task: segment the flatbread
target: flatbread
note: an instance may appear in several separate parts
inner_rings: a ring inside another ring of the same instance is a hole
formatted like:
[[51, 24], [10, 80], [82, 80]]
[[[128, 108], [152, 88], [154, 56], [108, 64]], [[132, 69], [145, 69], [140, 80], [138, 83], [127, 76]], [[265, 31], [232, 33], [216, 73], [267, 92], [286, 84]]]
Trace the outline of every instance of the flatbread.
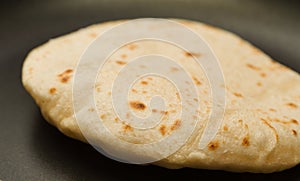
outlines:
[[[168, 136], [180, 126], [180, 120], [178, 121], [178, 113], [180, 109], [180, 97], [176, 97], [176, 88], [164, 79], [157, 77], [146, 77], [136, 83], [129, 94], [130, 104], [137, 115], [143, 116], [160, 110], [151, 110], [148, 105], [153, 95], [160, 94], [164, 96], [169, 103], [162, 113], [164, 122], [146, 134], [119, 120], [113, 112], [110, 96], [109, 87], [118, 71], [136, 57], [146, 54], [162, 54], [171, 58], [182, 65], [192, 75], [201, 100], [199, 114], [201, 118], [189, 140], [178, 151], [153, 164], [169, 168], [179, 168], [186, 167], [208, 169], [215, 169], [239, 172], [260, 172], [267, 173], [284, 170], [294, 166], [300, 162], [299, 135], [300, 107], [300, 77], [297, 73], [274, 61], [260, 50], [234, 34], [202, 23], [184, 20], [174, 20], [186, 26], [204, 38], [217, 56], [224, 74], [225, 84], [221, 85], [226, 91], [226, 104], [223, 122], [215, 138], [203, 149], [199, 149], [199, 142], [208, 120], [212, 105], [210, 89], [210, 85], [204, 71], [194, 64], [193, 56], [200, 56], [205, 59], [205, 55], [200, 52], [186, 52], [177, 47], [164, 43], [150, 40], [132, 43], [121, 48], [109, 58], [110, 64], [103, 67], [103, 74], [97, 78], [95, 89], [95, 95], [97, 111], [103, 121], [113, 134], [127, 141], [138, 144], [150, 142]], [[53, 39], [30, 52], [24, 63], [22, 79], [24, 86], [39, 106], [45, 119], [69, 137], [86, 142], [76, 122], [72, 100], [72, 86], [77, 64], [81, 56], [87, 47], [100, 34], [119, 24], [128, 21], [124, 20], [93, 25], [70, 34]], [[93, 132], [93, 122], [86, 121], [86, 126]], [[99, 137], [95, 132], [95, 138], [105, 142], [107, 138]]]

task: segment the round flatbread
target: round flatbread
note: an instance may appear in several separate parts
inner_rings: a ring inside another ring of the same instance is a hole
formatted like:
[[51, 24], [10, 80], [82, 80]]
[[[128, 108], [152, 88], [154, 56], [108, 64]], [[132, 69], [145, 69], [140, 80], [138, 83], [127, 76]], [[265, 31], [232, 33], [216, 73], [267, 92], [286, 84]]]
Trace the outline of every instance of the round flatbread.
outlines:
[[[224, 85], [218, 85], [226, 90], [225, 100], [226, 104], [223, 122], [215, 138], [204, 148], [199, 148], [199, 141], [209, 119], [212, 105], [212, 98], [209, 81], [205, 73], [194, 61], [194, 57], [200, 57], [205, 61], [205, 54], [201, 52], [187, 52], [173, 45], [152, 40], [148, 40], [131, 43], [120, 48], [109, 57], [109, 62], [104, 66], [96, 79], [95, 90], [96, 110], [99, 116], [110, 131], [122, 140], [137, 144], [142, 144], [161, 139], [170, 135], [183, 124], [179, 118], [181, 107], [176, 87], [165, 79], [155, 76], [144, 77], [135, 83], [128, 94], [128, 100], [133, 112], [137, 115], [142, 117], [157, 112], [162, 114], [162, 123], [145, 133], [124, 122], [117, 117], [112, 106], [110, 88], [119, 71], [137, 57], [147, 54], [158, 54], [169, 57], [190, 73], [198, 92], [200, 108], [197, 115], [201, 118], [197, 124], [194, 131], [185, 144], [173, 154], [153, 164], [169, 168], [179, 168], [186, 167], [210, 169], [218, 169], [239, 172], [262, 172], [266, 173], [283, 170], [294, 166], [300, 162], [300, 151], [298, 147], [300, 143], [299, 131], [300, 111], [300, 77], [297, 73], [274, 61], [260, 50], [234, 34], [202, 23], [184, 20], [173, 20], [191, 29], [201, 36], [209, 45], [219, 60], [225, 79]], [[41, 109], [43, 115], [48, 122], [56, 127], [67, 136], [86, 142], [75, 118], [72, 97], [72, 87], [78, 62], [86, 49], [98, 36], [113, 27], [128, 20], [124, 20], [93, 25], [70, 34], [53, 39], [30, 52], [24, 63], [22, 80], [26, 89], [32, 96]], [[158, 94], [163, 96], [167, 102], [165, 110], [153, 110], [149, 105], [153, 96]], [[85, 128], [97, 139], [103, 142], [108, 142], [107, 138], [97, 134], [93, 128], [94, 121], [86, 121]], [[123, 148], [127, 152], [134, 152], [134, 148]]]

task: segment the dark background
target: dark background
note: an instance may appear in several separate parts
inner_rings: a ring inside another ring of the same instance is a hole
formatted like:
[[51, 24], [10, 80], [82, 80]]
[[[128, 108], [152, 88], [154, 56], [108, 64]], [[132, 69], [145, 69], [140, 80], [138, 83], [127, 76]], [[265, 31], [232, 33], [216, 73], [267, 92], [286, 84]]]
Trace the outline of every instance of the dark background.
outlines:
[[198, 170], [192, 169], [170, 170], [154, 166], [142, 166], [122, 164], [102, 156], [90, 146], [63, 136], [60, 132], [45, 122], [41, 116], [37, 107], [21, 85], [21, 71], [22, 63], [28, 52], [34, 47], [43, 43], [52, 38], [91, 24], [116, 19], [144, 17], [177, 17], [200, 21], [221, 27], [236, 33], [260, 48], [275, 59], [297, 71], [300, 72], [300, 4], [295, 1], [238, 0], [207, 0], [203, 1], [191, 0], [151, 0], [147, 1], [135, 0], [50, 0], [29, 0], [25, 1], [0, 1], [0, 100], [1, 104], [0, 135], [0, 177], [3, 181], [10, 180], [135, 180], [139, 179], [148, 180], [164, 180], [172, 178], [174, 180], [200, 180], [223, 179], [246, 180], [300, 180], [300, 166], [291, 169], [283, 172], [271, 174], [240, 174], [218, 171]]

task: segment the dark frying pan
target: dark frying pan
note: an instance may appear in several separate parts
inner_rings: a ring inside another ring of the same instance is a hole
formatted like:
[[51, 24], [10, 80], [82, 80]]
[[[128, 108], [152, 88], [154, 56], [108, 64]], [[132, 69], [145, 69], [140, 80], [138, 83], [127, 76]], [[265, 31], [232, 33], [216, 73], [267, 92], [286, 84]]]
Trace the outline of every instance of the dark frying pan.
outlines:
[[202, 21], [235, 32], [260, 48], [275, 59], [297, 71], [300, 72], [300, 10], [300, 5], [297, 1], [237, 0], [206, 0], [202, 1], [196, 0], [153, 0], [149, 1], [131, 0], [54, 0], [48, 1], [29, 0], [25, 1], [15, 1], [1, 2], [0, 9], [0, 89], [1, 93], [0, 100], [1, 104], [0, 137], [0, 179], [5, 180], [133, 180], [137, 179], [146, 180], [165, 180], [169, 179], [182, 180], [234, 179], [239, 180], [300, 180], [300, 165], [284, 172], [269, 174], [251, 174], [245, 173], [239, 174], [220, 171], [214, 171], [190, 169], [170, 170], [154, 166], [142, 166], [123, 164], [109, 159], [101, 155], [90, 146], [66, 137], [43, 120], [36, 105], [22, 87], [20, 80], [22, 63], [27, 53], [34, 47], [52, 38], [91, 24], [116, 19], [146, 17], [176, 17]]

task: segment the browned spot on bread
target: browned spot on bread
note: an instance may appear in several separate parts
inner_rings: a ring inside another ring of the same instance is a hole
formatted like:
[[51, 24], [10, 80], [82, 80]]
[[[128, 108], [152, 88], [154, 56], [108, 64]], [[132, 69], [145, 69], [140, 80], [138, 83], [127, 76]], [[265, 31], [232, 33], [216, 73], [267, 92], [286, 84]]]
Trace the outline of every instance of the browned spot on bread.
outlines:
[[177, 91], [176, 93], [176, 96], [179, 101], [180, 99], [180, 95]]
[[289, 122], [281, 121], [281, 120], [277, 118], [272, 118], [274, 119], [269, 118], [270, 121], [281, 123], [286, 124]]
[[277, 118], [268, 118], [270, 117], [266, 118], [270, 121], [279, 123], [284, 124], [293, 124], [291, 123], [295, 124], [297, 124], [299, 123], [295, 120], [293, 119], [289, 120], [291, 121], [281, 120]]
[[161, 125], [159, 129], [160, 133], [164, 136], [166, 133], [166, 126], [165, 125]]
[[249, 64], [246, 64], [247, 67], [254, 70], [260, 70], [262, 69], [258, 67], [248, 63]]
[[297, 105], [293, 103], [287, 103], [286, 105], [292, 108], [298, 108], [298, 105]]
[[72, 69], [68, 69], [66, 70], [62, 73], [57, 76], [59, 77], [61, 82], [63, 83], [67, 83], [71, 77], [69, 74], [70, 74], [74, 71]]
[[96, 110], [93, 108], [89, 108], [88, 111], [90, 112], [94, 112]]
[[146, 81], [141, 81], [141, 84], [146, 85], [149, 83]]
[[28, 70], [30, 75], [31, 74], [33, 73], [33, 68], [31, 66]]
[[277, 112], [275, 109], [271, 108], [268, 110], [272, 112]]
[[137, 93], [137, 90], [135, 89], [130, 90], [135, 93]]
[[99, 86], [96, 88], [97, 92], [101, 92], [101, 88]]
[[291, 122], [298, 125], [298, 121], [294, 119], [291, 119]]
[[270, 128], [273, 130], [273, 131], [275, 135], [277, 143], [279, 139], [279, 138], [278, 134], [276, 130], [272, 125], [267, 122], [268, 121], [262, 118], [260, 120]]
[[168, 111], [161, 111], [160, 113], [164, 115], [168, 115]]
[[64, 72], [67, 74], [72, 73], [74, 71], [72, 69], [68, 69]]
[[261, 114], [269, 115], [269, 113], [265, 111], [261, 110], [260, 111], [258, 110], [256, 111], [263, 113]]
[[50, 88], [49, 91], [50, 94], [55, 94], [56, 92], [56, 88], [52, 87], [54, 88]]
[[261, 73], [260, 76], [262, 77], [266, 77], [267, 76], [266, 73]]
[[228, 131], [228, 126], [226, 125], [224, 125], [223, 129], [224, 131]]
[[179, 128], [181, 124], [181, 120], [177, 119], [171, 127], [170, 130], [173, 131], [178, 128]]
[[156, 109], [152, 109], [152, 112], [156, 113], [158, 111]]
[[246, 44], [244, 41], [245, 40], [240, 40], [242, 39], [238, 40], [237, 44], [238, 42], [238, 45], [242, 46]]
[[201, 85], [202, 83], [195, 77], [193, 77], [193, 79], [196, 84], [197, 85]]
[[242, 142], [242, 146], [249, 146], [250, 144], [249, 137], [247, 134], [247, 136], [243, 138]]
[[143, 94], [147, 94], [147, 91], [142, 91]]
[[172, 110], [169, 112], [174, 113], [178, 112], [176, 111], [178, 110]]
[[141, 102], [137, 101], [132, 101], [134, 102], [130, 102], [130, 106], [134, 109], [140, 110], [144, 110], [146, 107], [146, 105]]
[[88, 35], [93, 38], [97, 37], [97, 34], [93, 32]]
[[[236, 100], [232, 100], [231, 103], [233, 105], [234, 105], [238, 102]], [[207, 104], [207, 103], [206, 102], [206, 104]]]
[[61, 82], [63, 83], [67, 83], [69, 81], [70, 77], [69, 76], [65, 76], [61, 78]]
[[150, 77], [146, 78], [149, 80], [154, 80]]
[[270, 70], [273, 71], [279, 70], [284, 71], [288, 70], [288, 68], [286, 66], [282, 65], [279, 63], [273, 60], [271, 60], [272, 66], [269, 67]]
[[138, 46], [134, 44], [129, 44], [128, 47], [128, 49], [133, 50], [135, 50]]
[[257, 49], [259, 48], [253, 47], [252, 46], [252, 50], [253, 54], [257, 54], [261, 53], [261, 50]]
[[210, 31], [218, 32], [221, 31], [217, 28], [211, 25], [203, 25], [203, 28], [205, 28]]
[[191, 26], [195, 24], [191, 21], [189, 21], [181, 20], [180, 23], [187, 26]]
[[243, 97], [242, 94], [238, 93], [234, 92], [236, 93], [232, 93], [237, 97]]
[[[70, 39], [64, 39], [63, 42], [68, 43], [72, 42], [71, 41]], [[45, 54], [43, 55], [44, 59], [47, 55]]]
[[196, 98], [192, 99], [196, 102], [198, 102], [198, 99]]
[[111, 94], [110, 90], [107, 94], [110, 96]]
[[[47, 56], [51, 53], [49, 51], [45, 51], [42, 55], [43, 58], [47, 58]], [[70, 41], [66, 39], [65, 41], [67, 42]]]
[[219, 146], [219, 142], [217, 141], [213, 141], [208, 144], [208, 149], [212, 151], [216, 150]]
[[262, 83], [261, 82], [257, 82], [256, 85], [260, 87], [262, 86]]
[[127, 56], [126, 54], [122, 54], [121, 57], [122, 58], [124, 59], [128, 57]]
[[189, 81], [185, 81], [186, 84], [190, 85]]
[[130, 113], [128, 111], [126, 114], [126, 118], [129, 119], [130, 117]]
[[133, 131], [133, 129], [130, 125], [123, 123], [124, 125], [123, 124], [123, 129], [125, 132], [129, 131]]
[[103, 113], [100, 117], [101, 119], [105, 119], [106, 117], [105, 113], [104, 115]]
[[171, 67], [171, 72], [175, 72], [179, 71], [179, 69], [175, 67]]
[[185, 51], [185, 56], [190, 57], [194, 57], [192, 56], [196, 57], [200, 57], [202, 55], [200, 53], [196, 53], [190, 52]]
[[117, 60], [116, 63], [120, 65], [124, 65], [128, 63], [126, 62]]
[[297, 131], [296, 130], [292, 130], [292, 134], [296, 136], [297, 136]]
[[116, 123], [119, 122], [119, 118], [118, 120], [117, 116], [114, 120]]

